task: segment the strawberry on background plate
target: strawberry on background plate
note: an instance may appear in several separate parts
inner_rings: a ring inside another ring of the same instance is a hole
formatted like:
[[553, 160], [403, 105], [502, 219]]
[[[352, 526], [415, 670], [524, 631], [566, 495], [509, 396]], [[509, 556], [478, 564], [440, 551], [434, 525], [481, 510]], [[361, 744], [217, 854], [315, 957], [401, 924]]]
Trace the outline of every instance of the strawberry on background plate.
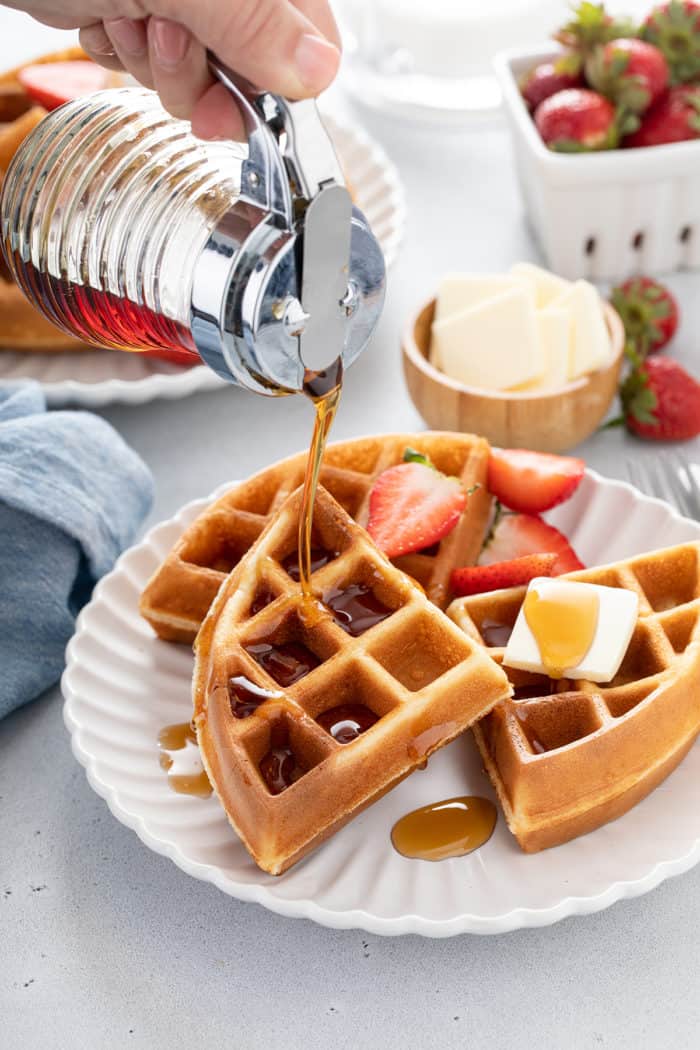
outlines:
[[535, 123], [544, 142], [550, 149], [560, 152], [583, 152], [617, 148], [621, 132], [616, 112], [610, 101], [598, 93], [582, 88], [572, 88], [554, 94], [539, 105], [535, 113]]
[[504, 449], [492, 448], [489, 459], [488, 482], [489, 491], [503, 504], [510, 509], [531, 514], [539, 514], [570, 498], [582, 480], [586, 464], [580, 459], [521, 449]]
[[646, 17], [642, 30], [642, 36], [661, 50], [665, 56], [670, 70], [672, 84], [696, 81], [700, 76], [700, 5], [690, 0], [671, 0], [654, 8]]
[[580, 569], [584, 567], [566, 537], [557, 529], [537, 516], [526, 514], [505, 514], [497, 520], [479, 559], [479, 565], [488, 565], [534, 554], [550, 553], [555, 555], [556, 559], [551, 569], [552, 576]]
[[671, 88], [644, 116], [638, 129], [624, 138], [623, 147], [646, 147], [690, 140], [700, 137], [700, 86], [684, 85]]
[[48, 110], [52, 110], [70, 100], [84, 96], [106, 88], [114, 83], [114, 74], [92, 62], [82, 61], [73, 61], [28, 65], [18, 71], [17, 77], [22, 86], [31, 99]]
[[551, 553], [526, 555], [506, 561], [484, 565], [470, 566], [454, 569], [451, 575], [451, 587], [454, 595], [459, 597], [528, 584], [535, 577], [550, 576], [558, 555]]
[[622, 320], [628, 344], [637, 354], [643, 357], [664, 348], [674, 335], [679, 324], [679, 311], [676, 299], [667, 287], [654, 279], [644, 276], [629, 279], [612, 290], [610, 300]]
[[638, 362], [621, 386], [620, 393], [626, 427], [638, 436], [654, 440], [684, 440], [700, 435], [700, 384], [675, 361], [665, 356], [659, 356]]
[[378, 547], [390, 558], [424, 549], [438, 542], [454, 528], [466, 504], [467, 494], [458, 478], [447, 476], [437, 471], [425, 456], [408, 449], [404, 455], [405, 462], [384, 471], [375, 480], [370, 496], [367, 531]]
[[669, 82], [669, 69], [663, 53], [652, 44], [633, 38], [627, 39], [614, 39], [598, 48], [586, 59], [585, 72], [589, 85], [629, 113], [643, 113], [662, 96]]
[[528, 72], [520, 81], [520, 87], [521, 93], [531, 111], [535, 110], [539, 104], [552, 95], [562, 90], [575, 87], [583, 86], [583, 80], [580, 71], [580, 62], [575, 60], [573, 72], [571, 68], [570, 56], [563, 55], [553, 61], [540, 63]]

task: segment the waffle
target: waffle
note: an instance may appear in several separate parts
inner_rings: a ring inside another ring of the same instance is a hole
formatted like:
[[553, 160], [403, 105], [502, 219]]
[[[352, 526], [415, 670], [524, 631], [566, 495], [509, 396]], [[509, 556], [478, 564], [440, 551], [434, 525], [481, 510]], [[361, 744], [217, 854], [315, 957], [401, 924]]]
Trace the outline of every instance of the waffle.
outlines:
[[[78, 351], [95, 349], [64, 333], [42, 316], [31, 304], [13, 281], [0, 252], [0, 349], [49, 352]], [[13, 69], [0, 74], [0, 180], [2, 179], [18, 147], [48, 112], [33, 103], [18, 80], [18, 74], [24, 66], [60, 62], [90, 60], [81, 48], [76, 47], [44, 55]], [[119, 74], [111, 74], [109, 83], [120, 83]]]
[[[231, 490], [205, 510], [185, 531], [147, 585], [141, 597], [141, 612], [163, 640], [191, 643], [225, 577], [241, 559], [288, 496], [303, 480], [308, 454], [301, 453], [269, 467]], [[452, 567], [476, 562], [491, 512], [491, 498], [486, 488], [489, 448], [486, 440], [465, 434], [427, 433], [363, 438], [327, 446], [319, 481], [357, 522], [366, 525], [370, 490], [379, 472], [401, 461], [408, 445], [428, 455], [437, 468], [448, 474], [460, 476], [467, 487], [480, 486], [469, 498], [458, 525], [440, 544], [430, 550], [398, 558], [395, 564], [421, 584], [431, 601], [443, 609], [450, 599], [449, 580]]]
[[[639, 596], [638, 622], [618, 673], [609, 685], [597, 685], [587, 681], [561, 681], [506, 668], [515, 692], [512, 698], [499, 705], [473, 729], [486, 768], [498, 794], [510, 829], [525, 852], [533, 852], [562, 843], [594, 829], [626, 812], [661, 782], [683, 758], [700, 730], [700, 543], [687, 543], [602, 567], [570, 573], [563, 578], [634, 590]], [[499, 664], [526, 591], [523, 587], [455, 600], [447, 613], [472, 639], [480, 641]]]
[[[205, 768], [234, 828], [262, 870], [279, 875], [416, 768], [424, 766], [430, 754], [454, 738], [511, 691], [506, 677], [485, 652], [435, 607], [411, 578], [393, 566], [327, 491], [319, 489], [314, 511], [313, 542], [317, 567], [312, 577], [313, 592], [327, 604], [304, 602], [296, 577], [297, 532], [302, 490], [291, 494], [219, 591], [195, 643], [194, 722]], [[347, 739], [349, 717], [365, 729]]]

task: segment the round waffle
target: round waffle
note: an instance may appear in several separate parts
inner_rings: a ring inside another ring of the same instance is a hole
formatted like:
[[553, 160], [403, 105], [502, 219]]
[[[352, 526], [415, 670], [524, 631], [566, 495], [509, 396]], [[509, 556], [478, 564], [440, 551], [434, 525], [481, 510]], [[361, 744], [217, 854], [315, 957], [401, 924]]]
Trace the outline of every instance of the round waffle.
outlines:
[[[291, 492], [302, 483], [308, 454], [301, 453], [272, 465], [231, 490], [205, 510], [185, 531], [143, 591], [140, 610], [162, 639], [191, 643], [223, 581], [244, 555]], [[321, 468], [320, 483], [360, 525], [366, 525], [370, 492], [378, 473], [402, 461], [405, 449], [411, 446], [429, 457], [437, 469], [449, 475], [459, 476], [467, 489], [479, 486], [469, 497], [459, 523], [447, 537], [430, 550], [396, 559], [395, 565], [419, 582], [434, 603], [443, 609], [450, 600], [449, 581], [453, 566], [473, 564], [478, 557], [490, 516], [492, 499], [487, 490], [489, 442], [472, 435], [431, 432], [419, 434], [389, 434], [329, 444]]]
[[297, 533], [302, 491], [292, 492], [220, 589], [198, 635], [193, 682], [194, 722], [206, 770], [231, 822], [260, 868], [278, 875], [401, 780], [510, 693], [508, 679], [478, 643], [468, 638], [431, 602], [415, 581], [392, 565], [336, 501], [324, 489], [318, 489], [312, 529], [316, 568], [310, 582], [316, 599], [309, 606], [298, 585]]
[[[515, 693], [473, 728], [485, 766], [498, 793], [509, 826], [524, 851], [532, 852], [559, 844], [602, 825], [627, 811], [661, 782], [683, 758], [700, 731], [700, 543], [691, 543], [661, 550], [602, 567], [575, 572], [561, 578], [635, 590], [639, 598], [638, 622], [618, 673], [607, 686], [585, 681], [553, 681], [545, 676], [507, 669]], [[473, 640], [480, 641], [498, 664], [527, 590], [523, 587], [458, 599], [449, 606], [447, 613]]]

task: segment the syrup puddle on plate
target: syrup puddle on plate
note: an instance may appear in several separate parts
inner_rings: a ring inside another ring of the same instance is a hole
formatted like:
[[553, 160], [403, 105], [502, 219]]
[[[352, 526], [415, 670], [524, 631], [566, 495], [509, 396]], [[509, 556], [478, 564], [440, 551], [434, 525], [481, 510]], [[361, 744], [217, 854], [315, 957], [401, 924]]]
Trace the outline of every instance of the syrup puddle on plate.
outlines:
[[484, 845], [491, 838], [497, 819], [497, 809], [490, 800], [476, 796], [461, 796], [448, 799], [411, 811], [396, 822], [391, 833], [392, 844], [399, 853], [408, 858], [435, 861], [464, 856]]
[[167, 774], [168, 783], [171, 789], [178, 793], [207, 799], [212, 793], [212, 787], [203, 766], [194, 730], [190, 722], [166, 725], [158, 735], [159, 758], [160, 766]]

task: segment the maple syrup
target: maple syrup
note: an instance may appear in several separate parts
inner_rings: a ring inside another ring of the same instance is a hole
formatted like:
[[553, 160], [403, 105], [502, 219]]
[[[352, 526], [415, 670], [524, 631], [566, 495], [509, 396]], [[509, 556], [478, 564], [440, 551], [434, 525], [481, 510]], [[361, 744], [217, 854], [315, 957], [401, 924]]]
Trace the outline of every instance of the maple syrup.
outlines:
[[258, 587], [250, 606], [249, 615], [254, 616], [265, 608], [275, 600], [276, 596], [270, 587], [265, 584]]
[[271, 794], [277, 795], [290, 786], [303, 775], [304, 771], [298, 763], [296, 756], [289, 743], [289, 735], [287, 726], [282, 723], [272, 724], [271, 730], [270, 749], [259, 762], [259, 770], [267, 787]]
[[349, 703], [336, 706], [320, 714], [316, 720], [338, 743], [343, 744], [351, 743], [378, 721], [378, 716], [365, 705], [358, 703]]
[[268, 674], [282, 687], [286, 688], [298, 681], [319, 665], [320, 661], [313, 653], [300, 642], [291, 641], [283, 643], [260, 642], [247, 645], [245, 649]]
[[147, 350], [164, 351], [181, 355], [183, 363], [198, 364], [202, 361], [190, 332], [185, 326], [127, 298], [84, 285], [78, 285], [40, 272], [27, 261], [23, 266], [23, 274], [33, 293], [43, 304], [55, 324], [68, 334], [94, 346], [136, 352]]
[[243, 675], [229, 677], [228, 683], [228, 693], [230, 706], [233, 716], [239, 719], [247, 718], [256, 712], [259, 707], [268, 700], [281, 698], [282, 694], [262, 688]]
[[489, 619], [485, 619], [480, 626], [480, 633], [485, 645], [492, 648], [505, 647], [508, 642], [513, 630], [513, 626], [494, 621]]
[[316, 415], [305, 475], [298, 531], [298, 558], [299, 578], [305, 602], [314, 602], [311, 586], [312, 564], [312, 550], [311, 541], [314, 505], [321, 463], [328, 435], [336, 413], [341, 393], [343, 370], [342, 360], [340, 356], [329, 368], [316, 372], [307, 371], [302, 391], [314, 402]]
[[[328, 551], [322, 548], [315, 547], [311, 547], [310, 552], [310, 563], [309, 561], [310, 572], [313, 573], [328, 564], [337, 557], [337, 552]], [[292, 580], [299, 583], [301, 574], [300, 565], [300, 553], [298, 548], [287, 556], [281, 563], [283, 567]]]
[[357, 583], [341, 589], [334, 589], [323, 596], [324, 603], [332, 612], [335, 622], [347, 633], [356, 638], [391, 615], [392, 610], [378, 599], [370, 587]]
[[190, 722], [166, 725], [158, 734], [158, 746], [160, 751], [159, 764], [168, 775], [168, 783], [171, 789], [178, 793], [207, 798], [212, 795], [212, 788], [205, 770], [203, 769], [195, 732]]
[[526, 595], [523, 608], [526, 621], [537, 643], [543, 666], [551, 678], [562, 679], [566, 669], [576, 667], [586, 655], [594, 639], [598, 623], [599, 601], [597, 593], [572, 582], [558, 581], [556, 589], [545, 586], [541, 589], [536, 585], [531, 585]]
[[394, 825], [391, 834], [392, 843], [397, 852], [408, 858], [435, 861], [467, 855], [485, 844], [492, 835], [497, 819], [497, 807], [489, 800], [476, 796], [462, 796], [441, 801], [409, 812]]

